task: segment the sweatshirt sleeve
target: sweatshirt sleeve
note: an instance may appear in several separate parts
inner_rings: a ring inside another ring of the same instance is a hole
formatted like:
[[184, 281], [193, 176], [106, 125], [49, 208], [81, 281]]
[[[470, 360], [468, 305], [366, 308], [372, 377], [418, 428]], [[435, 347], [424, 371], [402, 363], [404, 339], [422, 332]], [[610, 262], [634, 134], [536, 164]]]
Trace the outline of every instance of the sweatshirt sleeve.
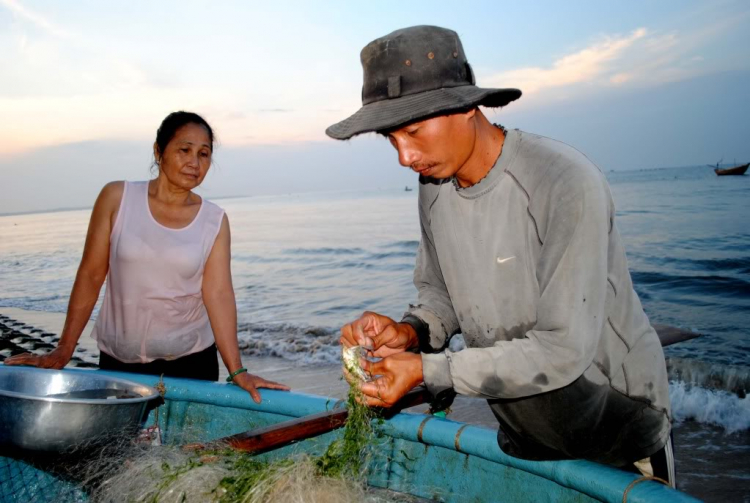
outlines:
[[546, 189], [537, 191], [538, 204], [529, 203], [529, 214], [537, 227], [541, 248], [536, 267], [540, 296], [537, 306], [536, 323], [524, 338], [497, 342], [489, 348], [469, 348], [462, 351], [423, 355], [424, 380], [431, 392], [436, 393], [451, 387], [461, 395], [489, 398], [515, 398], [532, 395], [564, 387], [582, 375], [593, 360], [605, 319], [605, 303], [607, 283], [608, 238], [611, 223], [609, 192], [597, 169], [567, 168]]
[[459, 331], [459, 324], [449, 295], [444, 280], [435, 249], [430, 226], [428, 212], [421, 203], [419, 208], [420, 214], [421, 239], [417, 254], [414, 276], [414, 284], [418, 291], [418, 301], [416, 305], [411, 305], [404, 316], [404, 321], [409, 322], [409, 318], [415, 317], [422, 321], [428, 328], [420, 336], [420, 350], [427, 353], [442, 350], [451, 336]]

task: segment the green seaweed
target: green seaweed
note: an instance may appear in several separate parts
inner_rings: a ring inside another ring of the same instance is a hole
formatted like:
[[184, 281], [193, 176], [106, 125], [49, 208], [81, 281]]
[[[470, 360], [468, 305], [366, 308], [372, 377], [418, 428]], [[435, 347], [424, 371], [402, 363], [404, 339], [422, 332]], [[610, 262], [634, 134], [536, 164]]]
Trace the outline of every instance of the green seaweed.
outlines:
[[343, 434], [341, 438], [333, 441], [323, 455], [317, 459], [316, 463], [322, 475], [333, 477], [348, 477], [357, 479], [361, 478], [366, 467], [369, 447], [374, 439], [372, 420], [376, 416], [375, 411], [359, 401], [362, 395], [358, 385], [353, 385], [348, 392], [347, 405], [349, 412]]
[[231, 475], [221, 480], [218, 487], [214, 491], [221, 490], [220, 501], [225, 502], [235, 502], [245, 499], [245, 497], [260, 481], [269, 476], [275, 468], [289, 466], [294, 462], [291, 460], [282, 460], [272, 464], [268, 462], [258, 460], [250, 456], [233, 453], [228, 453], [227, 456], [233, 456], [234, 460]]
[[185, 464], [173, 468], [169, 463], [165, 462], [161, 465], [162, 472], [161, 479], [151, 500], [151, 503], [158, 503], [163, 492], [165, 491], [181, 476], [195, 468], [203, 464], [198, 461], [191, 458]]
[[184, 463], [174, 467], [166, 462], [161, 464], [161, 472], [157, 476], [157, 485], [150, 501], [157, 502], [167, 496], [172, 485], [192, 470], [204, 466], [208, 463], [221, 463], [228, 473], [213, 489], [207, 487], [205, 492], [215, 500], [223, 502], [250, 501], [265, 501], [262, 490], [275, 488], [274, 482], [280, 480], [298, 465], [304, 463], [312, 466], [315, 477], [329, 478], [349, 482], [363, 488], [371, 444], [375, 438], [372, 423], [377, 416], [375, 412], [358, 400], [362, 395], [358, 386], [351, 386], [347, 399], [348, 417], [341, 436], [329, 444], [326, 450], [322, 455], [315, 457], [303, 456], [270, 462], [253, 456], [228, 449], [217, 451], [204, 451], [191, 457]]

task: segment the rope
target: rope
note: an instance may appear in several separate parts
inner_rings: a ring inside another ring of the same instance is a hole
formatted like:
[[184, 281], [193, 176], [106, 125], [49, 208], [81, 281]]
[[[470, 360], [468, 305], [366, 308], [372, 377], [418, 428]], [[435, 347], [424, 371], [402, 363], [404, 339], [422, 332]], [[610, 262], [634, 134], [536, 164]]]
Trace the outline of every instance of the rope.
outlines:
[[642, 482], [646, 481], [650, 481], [650, 480], [659, 482], [667, 486], [667, 487], [671, 487], [670, 483], [663, 479], [658, 477], [652, 476], [643, 476], [631, 482], [624, 491], [623, 496], [622, 503], [627, 503], [627, 498], [629, 493], [633, 487]]
[[[157, 433], [159, 445], [163, 443], [159, 422], [159, 418], [160, 406], [157, 406], [154, 411], [155, 417], [154, 425], [153, 427]], [[159, 381], [154, 387], [159, 393], [162, 398], [164, 398], [166, 391], [166, 387], [163, 380], [164, 375], [162, 373]]]
[[159, 393], [162, 398], [165, 396], [166, 392], [166, 387], [163, 380], [164, 375], [162, 374], [161, 374], [159, 382], [154, 386], [155, 388]]

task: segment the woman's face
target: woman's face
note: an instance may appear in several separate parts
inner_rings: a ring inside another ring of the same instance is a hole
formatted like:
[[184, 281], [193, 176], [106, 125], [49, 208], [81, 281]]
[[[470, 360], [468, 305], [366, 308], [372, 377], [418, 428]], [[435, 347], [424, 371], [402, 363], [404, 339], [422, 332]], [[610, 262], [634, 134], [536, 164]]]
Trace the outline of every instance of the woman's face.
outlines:
[[203, 126], [191, 123], [183, 126], [177, 130], [174, 136], [167, 145], [161, 156], [156, 152], [160, 172], [160, 176], [165, 176], [170, 183], [184, 189], [190, 190], [199, 186], [205, 177], [211, 165], [212, 149], [208, 133]]

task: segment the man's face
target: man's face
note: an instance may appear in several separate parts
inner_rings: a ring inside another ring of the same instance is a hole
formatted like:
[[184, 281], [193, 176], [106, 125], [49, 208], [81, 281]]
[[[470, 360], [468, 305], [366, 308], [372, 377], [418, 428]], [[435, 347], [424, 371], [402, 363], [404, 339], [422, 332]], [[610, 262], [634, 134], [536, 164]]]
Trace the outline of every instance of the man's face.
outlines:
[[420, 175], [437, 179], [449, 178], [455, 175], [469, 158], [473, 150], [476, 132], [474, 120], [476, 109], [466, 112], [440, 116], [409, 124], [396, 130], [390, 131], [387, 136], [391, 143], [398, 152], [400, 165], [411, 169]]

